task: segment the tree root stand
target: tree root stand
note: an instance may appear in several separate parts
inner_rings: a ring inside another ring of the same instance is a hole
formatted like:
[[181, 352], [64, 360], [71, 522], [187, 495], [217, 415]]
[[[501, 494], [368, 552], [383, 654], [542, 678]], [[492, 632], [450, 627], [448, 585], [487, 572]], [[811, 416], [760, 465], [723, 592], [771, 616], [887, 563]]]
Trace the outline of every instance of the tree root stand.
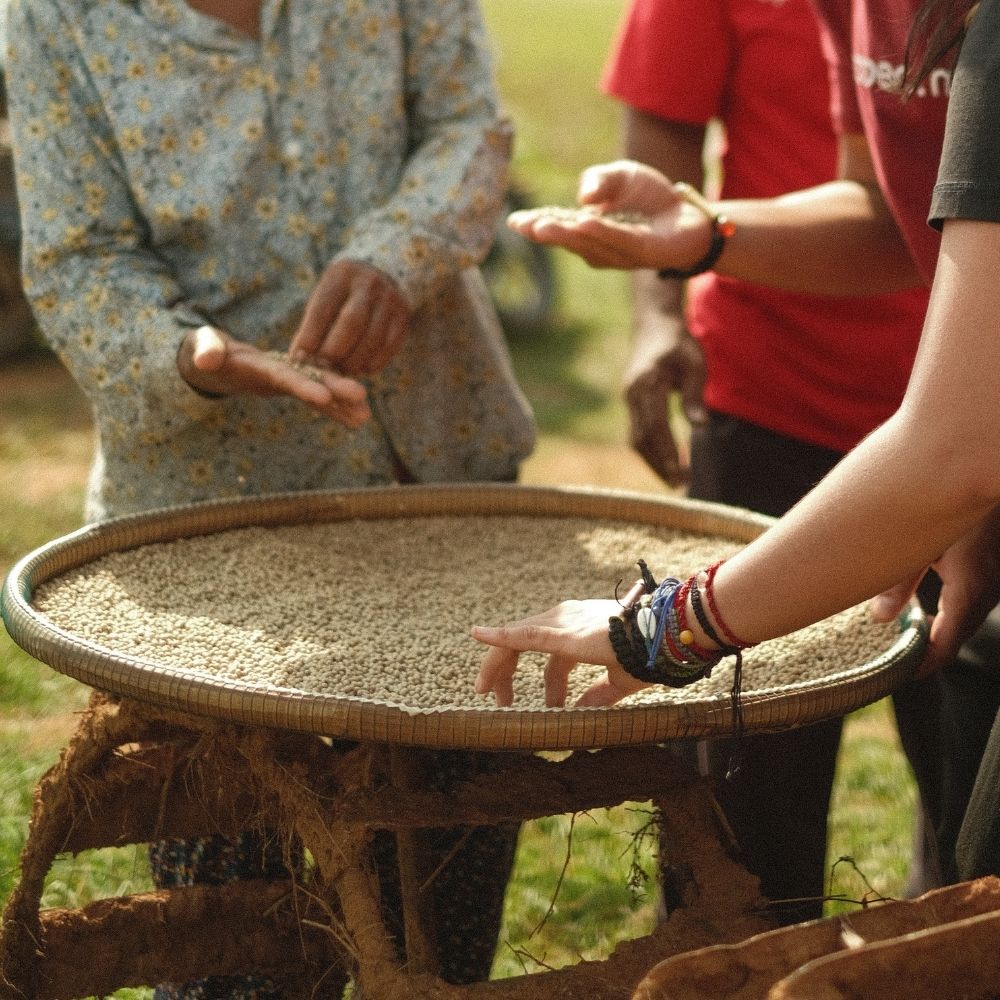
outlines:
[[[627, 1000], [647, 971], [665, 957], [724, 942], [737, 942], [772, 928], [761, 912], [757, 882], [727, 853], [708, 788], [670, 749], [653, 746], [571, 753], [560, 760], [505, 751], [503, 772], [463, 782], [445, 795], [423, 787], [419, 748], [331, 742], [320, 737], [227, 724], [96, 693], [59, 761], [38, 783], [19, 881], [7, 904], [0, 933], [0, 1000], [68, 1000], [156, 982], [253, 972], [272, 976], [288, 1000], [336, 996], [349, 975], [360, 985], [366, 999], [482, 1000]], [[664, 802], [662, 843], [670, 845], [665, 863], [688, 874], [683, 904], [648, 937], [622, 943], [608, 959], [468, 986], [452, 986], [437, 977], [420, 842], [422, 829], [498, 823], [612, 806], [656, 797]], [[234, 834], [257, 827], [281, 831], [283, 839], [304, 848], [312, 863], [285, 882], [261, 880], [166, 890], [101, 900], [76, 910], [40, 910], [44, 880], [57, 855], [168, 838]], [[378, 881], [369, 861], [369, 842], [375, 829], [395, 830], [399, 840], [408, 962], [401, 964], [381, 916]]]

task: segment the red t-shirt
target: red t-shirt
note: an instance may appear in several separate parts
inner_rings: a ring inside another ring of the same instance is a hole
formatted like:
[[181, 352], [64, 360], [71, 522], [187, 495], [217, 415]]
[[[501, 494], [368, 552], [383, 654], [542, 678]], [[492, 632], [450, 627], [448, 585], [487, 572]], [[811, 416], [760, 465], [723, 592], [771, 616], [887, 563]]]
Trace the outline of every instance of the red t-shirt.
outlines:
[[[824, 182], [835, 176], [836, 140], [831, 120], [828, 78], [814, 15], [807, 0], [633, 0], [625, 14], [602, 83], [606, 92], [641, 110], [670, 120], [702, 124], [718, 117], [726, 127], [721, 197], [769, 197]], [[709, 274], [689, 282], [687, 317], [690, 329], [703, 345], [708, 368], [705, 402], [710, 407], [810, 443], [845, 452], [896, 410], [905, 391], [927, 302], [925, 290], [864, 299], [793, 294]]]
[[919, 3], [915, 0], [813, 0], [822, 22], [823, 49], [829, 61], [833, 114], [838, 130], [866, 134], [879, 182], [912, 255], [928, 286], [932, 282], [941, 236], [927, 224], [932, 192], [935, 183], [943, 140], [951, 77], [949, 70], [938, 67], [915, 95], [904, 102], [896, 91], [902, 79], [904, 55], [908, 34]]

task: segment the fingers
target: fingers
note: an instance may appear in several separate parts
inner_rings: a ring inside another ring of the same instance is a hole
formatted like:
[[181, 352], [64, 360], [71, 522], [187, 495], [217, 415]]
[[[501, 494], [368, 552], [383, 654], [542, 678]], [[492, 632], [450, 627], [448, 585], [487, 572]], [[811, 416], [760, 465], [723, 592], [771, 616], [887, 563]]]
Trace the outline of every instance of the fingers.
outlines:
[[315, 360], [321, 367], [336, 368], [351, 374], [361, 374], [365, 370], [364, 361], [369, 321], [377, 303], [377, 291], [371, 280], [353, 280], [346, 296], [330, 322], [328, 330], [316, 354]]
[[613, 205], [618, 201], [633, 175], [629, 161], [616, 161], [616, 162], [589, 167], [581, 173], [576, 197], [581, 205]]
[[577, 198], [580, 204], [595, 206], [613, 210], [622, 207], [637, 207], [633, 200], [637, 191], [644, 187], [643, 180], [646, 172], [657, 173], [646, 166], [631, 160], [619, 160], [610, 163], [597, 165], [586, 168], [581, 174], [578, 186]]
[[691, 364], [685, 371], [683, 375], [680, 388], [682, 409], [689, 424], [693, 427], [703, 426], [707, 421], [708, 417], [704, 402], [705, 367], [703, 357], [700, 352], [700, 348], [695, 347], [696, 355]]
[[648, 215], [654, 215], [665, 210], [675, 203], [677, 198], [669, 179], [649, 165], [630, 160], [621, 160], [588, 168], [581, 175], [577, 196], [580, 203], [607, 211], [629, 210]]
[[605, 679], [594, 684], [578, 698], [575, 704], [576, 708], [597, 707], [606, 707], [614, 704], [626, 694], [620, 690], [609, 680]]
[[[471, 630], [472, 637], [491, 646], [484, 657], [474, 688], [479, 695], [493, 692], [498, 706], [507, 707], [513, 704], [513, 679], [521, 652], [531, 650], [542, 651], [555, 640], [551, 630], [537, 627], [529, 621], [498, 627], [474, 626]], [[569, 675], [577, 661], [573, 658], [552, 652], [545, 668], [546, 705], [554, 707], [564, 705]]]
[[631, 425], [630, 440], [633, 448], [659, 477], [672, 486], [681, 486], [687, 479], [681, 464], [680, 457], [668, 418], [664, 417], [662, 420], [633, 420]]
[[294, 359], [311, 361], [321, 367], [352, 375], [369, 375], [381, 370], [399, 353], [409, 328], [411, 310], [402, 292], [389, 276], [369, 265], [357, 261], [341, 260], [333, 263], [326, 268], [308, 302], [301, 324], [291, 343], [290, 354]]
[[371, 410], [365, 385], [355, 380], [335, 372], [325, 372], [322, 377], [322, 384], [331, 394], [327, 403], [321, 407], [326, 414], [338, 422], [352, 429], [361, 426], [371, 418]]
[[482, 662], [475, 684], [475, 690], [477, 694], [493, 693], [497, 706], [508, 707], [513, 704], [513, 676], [516, 670], [519, 656], [518, 651], [494, 645], [487, 652]]
[[630, 417], [630, 443], [633, 448], [662, 479], [672, 486], [680, 486], [685, 479], [667, 408], [669, 396], [669, 386], [664, 385], [662, 381], [654, 375], [636, 380], [625, 395]]
[[337, 335], [341, 322], [358, 322], [358, 330], [353, 349], [337, 366], [342, 371], [349, 374], [374, 374], [385, 368], [401, 349], [409, 328], [410, 311], [400, 296], [388, 292], [383, 288], [368, 302], [366, 315], [359, 317], [350, 316], [347, 309], [339, 316], [332, 335]]
[[[542, 209], [528, 209], [512, 213], [507, 220], [507, 225], [526, 238], [541, 244], [557, 246], [577, 254], [591, 266], [597, 268], [611, 268], [625, 270], [648, 266], [643, 259], [648, 252], [637, 226], [605, 219], [595, 214], [583, 215], [574, 220], [556, 217]], [[650, 234], [646, 228], [645, 239]]]
[[928, 648], [915, 676], [919, 678], [927, 676], [948, 665], [954, 661], [964, 637], [964, 632], [960, 627], [961, 623], [957, 622], [946, 612], [939, 612], [931, 621]]
[[309, 361], [317, 357], [327, 335], [350, 292], [350, 276], [346, 269], [332, 265], [325, 269], [307, 303], [300, 326], [292, 340], [289, 349], [290, 356], [297, 361]]
[[545, 702], [547, 707], [561, 707], [565, 704], [570, 674], [577, 664], [577, 660], [567, 657], [554, 654], [548, 658], [544, 671]]

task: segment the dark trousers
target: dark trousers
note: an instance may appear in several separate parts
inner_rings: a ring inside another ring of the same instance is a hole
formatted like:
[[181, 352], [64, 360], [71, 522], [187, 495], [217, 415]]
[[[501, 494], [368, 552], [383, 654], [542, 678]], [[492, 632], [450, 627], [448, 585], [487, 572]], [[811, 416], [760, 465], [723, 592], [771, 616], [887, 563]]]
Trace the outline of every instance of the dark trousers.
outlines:
[[[701, 759], [716, 782], [718, 800], [735, 834], [745, 866], [760, 878], [763, 894], [777, 903], [773, 913], [782, 924], [821, 917], [826, 873], [827, 817], [843, 720], [833, 719], [780, 733], [751, 735], [742, 742], [743, 768], [731, 781], [724, 780], [735, 746], [731, 739], [717, 739], [700, 748]], [[713, 411], [704, 426], [693, 429], [691, 497], [724, 503], [780, 517], [819, 482], [843, 456], [837, 452], [798, 441]], [[937, 832], [942, 821], [941, 732], [941, 698], [938, 677], [903, 684], [893, 697], [902, 744], [916, 776], [929, 829]], [[931, 855], [925, 866], [936, 871], [937, 859]], [[930, 836], [926, 845], [930, 851], [937, 837]]]
[[[519, 823], [509, 822], [500, 825], [427, 831], [426, 846], [429, 861], [436, 874], [431, 890], [436, 916], [435, 930], [441, 977], [449, 983], [464, 984], [488, 980], [500, 931], [506, 888], [514, 865]], [[286, 860], [296, 867], [297, 858], [286, 859], [275, 833], [245, 832], [235, 843], [218, 836], [191, 841], [161, 841], [151, 846], [151, 864], [154, 883], [161, 888], [210, 883], [221, 884], [240, 879], [289, 877]], [[265, 977], [250, 975], [233, 977], [215, 977], [184, 983], [158, 985], [154, 1000], [282, 1000], [282, 993]], [[394, 834], [377, 831], [372, 847], [373, 864], [379, 879], [385, 925], [393, 933], [400, 961], [404, 960], [402, 903]], [[429, 763], [428, 788], [447, 794], [453, 785], [486, 774], [502, 772], [504, 758], [501, 754], [438, 750], [425, 753]], [[333, 1000], [341, 994], [340, 984], [334, 989], [316, 993], [317, 1000]]]
[[945, 876], [951, 881], [966, 880], [988, 875], [1000, 875], [1000, 700], [1000, 611], [994, 610], [978, 633], [963, 649], [957, 669], [944, 673], [944, 713], [947, 720], [944, 760], [947, 766], [944, 785], [946, 799], [941, 842], [955, 849], [947, 857]]

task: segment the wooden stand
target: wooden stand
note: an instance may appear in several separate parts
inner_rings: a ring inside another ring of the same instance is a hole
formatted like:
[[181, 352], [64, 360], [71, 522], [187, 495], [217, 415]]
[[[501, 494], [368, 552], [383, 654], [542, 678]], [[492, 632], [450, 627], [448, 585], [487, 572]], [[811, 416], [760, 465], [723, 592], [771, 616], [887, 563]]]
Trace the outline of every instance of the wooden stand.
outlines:
[[[315, 736], [229, 724], [96, 694], [71, 741], [38, 786], [19, 884], [8, 901], [0, 934], [0, 997], [21, 1000], [57, 1000], [107, 994], [123, 987], [254, 972], [272, 977], [288, 1000], [337, 996], [349, 976], [359, 985], [366, 1000], [457, 1000], [461, 998], [626, 1000], [649, 969], [664, 957], [713, 944], [740, 941], [772, 926], [759, 912], [757, 881], [727, 855], [709, 788], [671, 750], [653, 745], [578, 752], [556, 761], [525, 753], [506, 753], [502, 778], [485, 774], [445, 795], [421, 787], [421, 749], [363, 742], [340, 747]], [[605, 960], [469, 986], [451, 986], [436, 976], [437, 960], [419, 833], [428, 828], [485, 825], [650, 800], [660, 800], [670, 867], [688, 873], [683, 905], [649, 937], [623, 943]], [[219, 833], [228, 837], [256, 827], [278, 830], [289, 844], [299, 843], [313, 864], [293, 881], [258, 880], [160, 891], [98, 901], [79, 910], [39, 910], [44, 881], [58, 853]], [[407, 959], [402, 965], [382, 919], [378, 881], [369, 859], [370, 838], [377, 828], [398, 835]]]

